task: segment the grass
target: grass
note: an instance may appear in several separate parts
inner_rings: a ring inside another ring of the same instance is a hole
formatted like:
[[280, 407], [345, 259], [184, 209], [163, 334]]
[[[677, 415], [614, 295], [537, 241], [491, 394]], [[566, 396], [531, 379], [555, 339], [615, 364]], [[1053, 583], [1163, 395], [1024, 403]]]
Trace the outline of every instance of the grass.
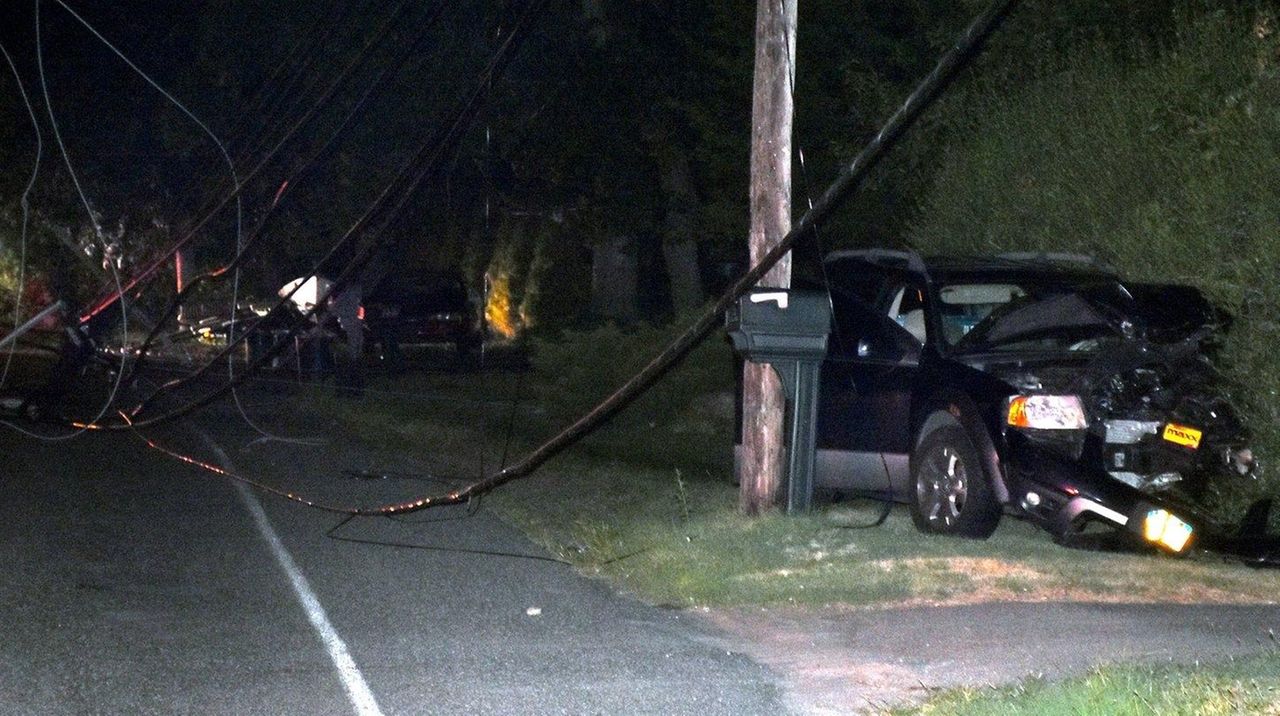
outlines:
[[[655, 420], [655, 406], [644, 404], [544, 466], [534, 476], [506, 485], [485, 499], [484, 503], [553, 553], [651, 603], [677, 606], [828, 605], [850, 607], [1005, 600], [1032, 601], [1073, 599], [1118, 602], [1273, 602], [1280, 593], [1280, 572], [1251, 570], [1206, 554], [1179, 560], [1153, 554], [1096, 552], [1065, 549], [1030, 524], [1007, 518], [990, 541], [969, 541], [920, 535], [903, 508], [896, 508], [882, 527], [857, 529], [875, 520], [879, 506], [853, 503], [822, 506], [811, 516], [746, 518], [737, 512], [737, 488], [730, 483], [732, 412], [722, 397], [690, 396], [681, 405], [665, 397], [672, 414]], [[326, 404], [334, 399], [318, 396], [316, 409], [345, 416], [354, 435], [380, 451], [409, 453], [443, 473], [467, 478], [497, 468], [509, 421], [513, 428], [507, 463], [561, 427], [588, 396], [576, 393], [554, 401], [556, 379], [537, 373], [457, 373], [442, 370], [375, 380], [362, 402]], [[523, 394], [540, 396], [538, 402], [506, 403], [519, 382]]]
[[1021, 601], [1059, 600], [1207, 602], [1272, 601], [1280, 591], [1280, 575], [1224, 564], [1211, 557], [1177, 560], [1150, 554], [1114, 554], [1064, 549], [1029, 524], [1007, 519], [993, 538], [979, 543], [917, 534], [904, 509], [896, 509], [880, 528], [854, 529], [874, 521], [878, 507], [831, 505], [805, 518], [771, 515], [756, 520], [738, 515], [736, 488], [714, 480], [683, 480], [673, 471], [567, 460], [529, 481], [512, 485], [496, 496], [491, 504], [550, 550], [592, 572], [606, 577], [650, 602], [680, 606], [801, 605], [863, 606], [1008, 600]]
[[921, 706], [892, 712], [899, 715], [946, 716], [951, 714], [1015, 716], [1019, 714], [1042, 716], [1074, 716], [1082, 714], [1143, 715], [1147, 714], [1202, 716], [1221, 714], [1280, 714], [1280, 653], [1273, 651], [1260, 656], [1234, 660], [1224, 664], [1184, 666], [1115, 666], [1099, 668], [1082, 677], [1056, 682], [1034, 679], [1009, 687], [994, 689], [960, 689], [937, 695]]

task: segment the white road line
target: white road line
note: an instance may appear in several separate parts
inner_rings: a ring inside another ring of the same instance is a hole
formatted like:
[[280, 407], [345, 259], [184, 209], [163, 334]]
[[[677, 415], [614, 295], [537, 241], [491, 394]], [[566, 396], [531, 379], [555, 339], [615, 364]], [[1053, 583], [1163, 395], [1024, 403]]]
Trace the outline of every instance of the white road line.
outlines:
[[[351, 655], [346, 644], [329, 620], [322, 606], [307, 580], [283, 544], [257, 498], [249, 488], [236, 481], [235, 486], [262, 536], [269, 545], [278, 563], [288, 577], [295, 594], [333, 662], [350, 701], [358, 716], [384, 716], [373, 694]], [[218, 458], [228, 470], [236, 471], [225, 451], [210, 438], [205, 436]]]

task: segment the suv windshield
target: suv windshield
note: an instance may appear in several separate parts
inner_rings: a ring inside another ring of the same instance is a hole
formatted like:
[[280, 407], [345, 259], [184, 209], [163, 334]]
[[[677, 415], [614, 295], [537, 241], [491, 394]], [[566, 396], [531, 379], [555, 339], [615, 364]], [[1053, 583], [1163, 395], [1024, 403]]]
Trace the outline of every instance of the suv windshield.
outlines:
[[946, 284], [939, 288], [940, 322], [945, 342], [961, 352], [1095, 350], [1108, 338], [1121, 336], [1131, 298], [1122, 286], [1115, 282], [1102, 281], [1090, 283], [1019, 283], [1007, 282]]

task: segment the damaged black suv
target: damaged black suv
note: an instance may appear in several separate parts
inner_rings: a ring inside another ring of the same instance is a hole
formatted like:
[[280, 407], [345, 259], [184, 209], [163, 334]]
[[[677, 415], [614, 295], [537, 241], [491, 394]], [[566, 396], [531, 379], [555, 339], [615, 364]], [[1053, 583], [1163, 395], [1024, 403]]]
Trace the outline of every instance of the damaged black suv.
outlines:
[[833, 253], [824, 263], [833, 308], [833, 329], [822, 373], [818, 426], [817, 485], [907, 502], [919, 530], [980, 538], [990, 535], [1005, 511], [1022, 514], [1067, 541], [1098, 523], [1170, 552], [1183, 553], [1196, 543], [1260, 562], [1275, 556], [1253, 534], [1264, 530], [1269, 503], [1254, 506], [1241, 529], [1216, 525], [1198, 506], [1218, 482], [1251, 480], [1256, 466], [1246, 431], [1206, 355], [1228, 319], [1192, 287], [1133, 283], [1080, 256], [1013, 254], [987, 258], [924, 258], [914, 253], [874, 250]]

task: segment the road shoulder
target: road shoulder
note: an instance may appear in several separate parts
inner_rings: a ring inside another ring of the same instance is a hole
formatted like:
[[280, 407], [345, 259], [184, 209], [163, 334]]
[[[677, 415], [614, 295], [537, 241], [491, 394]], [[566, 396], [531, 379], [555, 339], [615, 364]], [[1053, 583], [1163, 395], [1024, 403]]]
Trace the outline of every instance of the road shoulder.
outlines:
[[833, 714], [882, 711], [892, 707], [917, 704], [940, 689], [1009, 685], [1027, 678], [1066, 679], [1102, 665], [1210, 662], [1275, 650], [1280, 629], [1280, 606], [1051, 603], [995, 603], [939, 607], [913, 607], [878, 609], [802, 608], [699, 609], [689, 612], [722, 634], [724, 648], [740, 651], [776, 672], [784, 683], [784, 703], [797, 714]]

